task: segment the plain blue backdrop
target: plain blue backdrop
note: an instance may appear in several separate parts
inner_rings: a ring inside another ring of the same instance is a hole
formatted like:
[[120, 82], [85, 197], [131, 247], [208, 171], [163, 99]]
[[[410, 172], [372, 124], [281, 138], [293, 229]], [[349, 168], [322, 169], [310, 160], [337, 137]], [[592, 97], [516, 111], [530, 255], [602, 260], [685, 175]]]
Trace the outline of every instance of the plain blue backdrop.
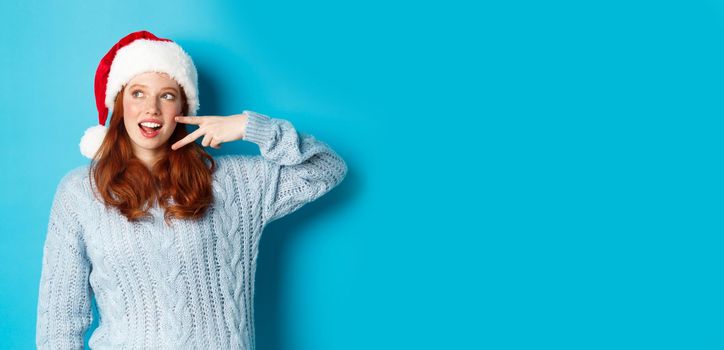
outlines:
[[[4, 1], [0, 6], [0, 116], [3, 128], [0, 137], [0, 349], [34, 348], [37, 296], [43, 246], [51, 201], [57, 183], [69, 169], [87, 162], [77, 145], [84, 130], [98, 121], [93, 94], [94, 69], [113, 43], [129, 32], [144, 29], [179, 42], [192, 56], [200, 72], [200, 115], [230, 115], [249, 109], [291, 121], [299, 129], [329, 143], [348, 162], [349, 175], [336, 190], [266, 228], [261, 244], [255, 306], [258, 350], [409, 349], [724, 349], [723, 228], [724, 3], [720, 1], [421, 1], [256, 1], [135, 1]], [[241, 140], [210, 153], [258, 153], [257, 146]]]

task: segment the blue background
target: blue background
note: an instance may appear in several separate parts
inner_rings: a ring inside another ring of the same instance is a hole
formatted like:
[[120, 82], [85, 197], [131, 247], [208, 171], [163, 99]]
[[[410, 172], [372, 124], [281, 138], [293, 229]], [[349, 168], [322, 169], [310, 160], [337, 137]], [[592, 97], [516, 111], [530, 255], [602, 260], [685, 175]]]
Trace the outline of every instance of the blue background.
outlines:
[[[720, 1], [565, 1], [445, 2], [234, 1], [180, 1], [4, 2], [0, 5], [0, 115], [2, 119], [0, 189], [0, 348], [32, 349], [43, 242], [54, 188], [65, 172], [86, 162], [77, 149], [82, 132], [97, 121], [92, 84], [98, 62], [114, 42], [129, 32], [144, 29], [179, 42], [192, 56], [200, 73], [201, 115], [230, 115], [249, 109], [291, 121], [299, 129], [329, 143], [349, 163], [348, 177], [337, 189], [267, 228], [262, 239], [256, 293], [256, 324], [259, 349], [724, 349], [722, 143], [724, 80], [724, 3]], [[258, 146], [241, 141], [210, 153], [258, 153]]]

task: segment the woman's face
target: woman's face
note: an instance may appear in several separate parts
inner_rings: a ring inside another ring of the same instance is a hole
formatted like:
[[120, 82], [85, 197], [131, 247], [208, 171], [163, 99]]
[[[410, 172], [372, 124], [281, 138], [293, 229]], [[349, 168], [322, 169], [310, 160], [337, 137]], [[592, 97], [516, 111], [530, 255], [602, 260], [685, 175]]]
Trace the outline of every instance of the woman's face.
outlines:
[[176, 126], [175, 117], [181, 114], [183, 104], [179, 86], [175, 80], [165, 73], [147, 72], [135, 76], [126, 84], [123, 94], [123, 117], [126, 130], [133, 144], [134, 152], [154, 153], [164, 150], [164, 146], [172, 134]]

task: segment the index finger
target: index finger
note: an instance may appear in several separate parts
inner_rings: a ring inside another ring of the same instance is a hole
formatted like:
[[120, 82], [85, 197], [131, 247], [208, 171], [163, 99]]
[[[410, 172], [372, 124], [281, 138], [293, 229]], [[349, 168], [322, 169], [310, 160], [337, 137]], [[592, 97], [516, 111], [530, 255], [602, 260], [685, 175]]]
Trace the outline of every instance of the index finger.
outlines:
[[171, 146], [172, 150], [176, 150], [186, 145], [187, 144], [192, 142], [202, 135], [203, 135], [204, 131], [200, 128], [187, 135], [183, 138], [175, 143]]
[[176, 116], [175, 119], [176, 122], [179, 122], [187, 124], [195, 124], [197, 125], [201, 123], [201, 118], [197, 116]]

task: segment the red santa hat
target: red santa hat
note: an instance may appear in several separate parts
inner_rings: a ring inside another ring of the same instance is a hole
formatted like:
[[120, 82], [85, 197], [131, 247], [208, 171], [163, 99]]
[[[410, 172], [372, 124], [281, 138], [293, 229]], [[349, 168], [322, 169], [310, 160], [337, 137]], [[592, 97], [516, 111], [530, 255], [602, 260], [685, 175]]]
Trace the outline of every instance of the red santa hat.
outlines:
[[196, 115], [199, 106], [197, 70], [190, 56], [177, 44], [169, 39], [160, 38], [147, 31], [143, 30], [128, 34], [115, 44], [101, 60], [97, 69], [95, 77], [95, 96], [98, 113], [98, 124], [87, 129], [82, 137], [79, 145], [81, 153], [88, 158], [93, 158], [100, 146], [107, 131], [105, 125], [109, 110], [113, 108], [116, 96], [122, 88], [126, 84], [136, 75], [150, 71], [166, 73], [178, 83], [185, 91], [188, 107], [188, 115]]

